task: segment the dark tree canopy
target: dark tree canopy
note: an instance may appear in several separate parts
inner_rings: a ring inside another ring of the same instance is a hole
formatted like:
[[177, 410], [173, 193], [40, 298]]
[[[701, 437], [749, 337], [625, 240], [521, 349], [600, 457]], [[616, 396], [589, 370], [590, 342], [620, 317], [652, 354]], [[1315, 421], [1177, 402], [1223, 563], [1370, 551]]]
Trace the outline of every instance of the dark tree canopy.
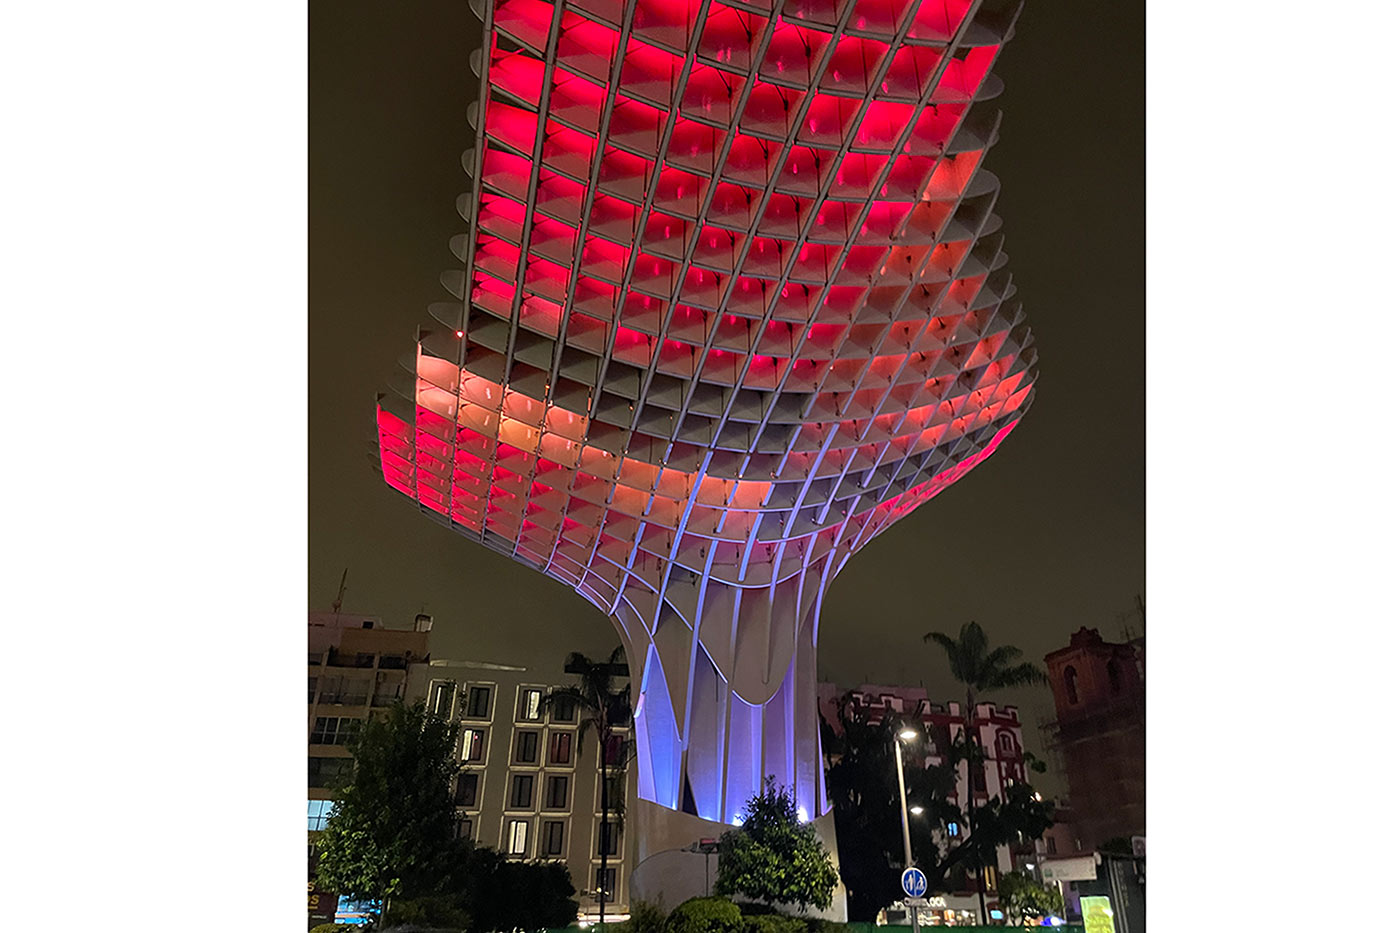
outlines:
[[765, 778], [763, 789], [745, 804], [743, 825], [722, 835], [720, 843], [716, 892], [724, 895], [737, 894], [769, 904], [828, 907], [839, 878], [814, 828], [800, 820], [795, 798], [785, 789], [777, 787], [775, 777]]
[[[834, 809], [841, 878], [847, 889], [848, 912], [852, 920], [873, 921], [878, 911], [902, 895], [899, 880], [903, 867], [903, 850], [894, 743], [905, 723], [893, 717], [873, 716], [848, 694], [838, 700], [838, 731], [822, 718], [822, 746], [827, 759], [827, 792]], [[939, 854], [932, 834], [919, 830], [959, 818], [958, 808], [947, 801], [956, 786], [952, 768], [927, 766], [906, 756], [905, 777], [909, 802], [926, 808], [921, 819], [911, 823], [911, 846], [916, 864], [926, 867], [935, 863]], [[910, 717], [909, 727], [922, 731], [917, 714]]]
[[[828, 758], [827, 791], [834, 810], [842, 878], [847, 888], [849, 917], [855, 921], [871, 921], [879, 911], [903, 895], [898, 880], [903, 867], [903, 848], [894, 746], [897, 733], [906, 726], [923, 734], [907, 747], [904, 769], [909, 804], [923, 807], [922, 815], [910, 819], [911, 849], [915, 864], [926, 873], [932, 891], [951, 891], [963, 872], [980, 864], [995, 864], [995, 847], [1023, 839], [1037, 839], [1052, 823], [1052, 804], [1038, 800], [1029, 784], [1013, 784], [1006, 792], [968, 814], [953, 801], [957, 764], [970, 756], [980, 761], [981, 749], [960, 741], [951, 746], [945, 765], [924, 765], [918, 749], [930, 747], [917, 710], [906, 719], [872, 712], [854, 702], [854, 694], [848, 693], [838, 701], [838, 729], [822, 719], [823, 748]], [[950, 822], [964, 827], [957, 838], [949, 838], [946, 828]]]

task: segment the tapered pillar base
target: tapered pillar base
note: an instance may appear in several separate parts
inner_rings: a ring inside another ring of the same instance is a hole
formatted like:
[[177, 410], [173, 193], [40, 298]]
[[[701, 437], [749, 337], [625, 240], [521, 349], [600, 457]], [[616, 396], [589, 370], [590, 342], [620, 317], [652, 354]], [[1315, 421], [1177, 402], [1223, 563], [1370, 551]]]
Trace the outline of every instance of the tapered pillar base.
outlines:
[[[689, 898], [713, 894], [718, 872], [719, 854], [708, 855], [690, 851], [697, 842], [706, 839], [718, 840], [724, 832], [734, 829], [732, 825], [709, 820], [639, 799], [627, 815], [628, 833], [633, 843], [634, 866], [629, 885], [631, 902], [644, 900], [670, 910]], [[838, 882], [831, 906], [825, 910], [783, 908], [785, 913], [843, 922], [847, 919], [845, 887]], [[839, 870], [835, 841], [834, 814], [828, 814], [812, 822], [834, 864]]]

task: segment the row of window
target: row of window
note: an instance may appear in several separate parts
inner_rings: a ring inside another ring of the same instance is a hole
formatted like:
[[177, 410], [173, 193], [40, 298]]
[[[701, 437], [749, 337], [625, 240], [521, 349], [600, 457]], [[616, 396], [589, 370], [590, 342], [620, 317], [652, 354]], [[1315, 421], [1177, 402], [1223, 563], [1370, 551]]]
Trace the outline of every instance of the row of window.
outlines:
[[[492, 687], [484, 685], [463, 685], [462, 701], [458, 713], [461, 718], [478, 719], [491, 719]], [[541, 687], [520, 687], [516, 712], [516, 721], [535, 722], [543, 721], [546, 711], [545, 690]], [[434, 715], [444, 718], [451, 717], [454, 701], [458, 695], [458, 685], [448, 681], [439, 681], [431, 685], [429, 708]], [[550, 710], [550, 721], [560, 723], [573, 723], [576, 718], [576, 710], [573, 704], [565, 701]]]
[[363, 719], [349, 717], [317, 717], [314, 722], [309, 742], [313, 745], [344, 745], [358, 735], [363, 725]]
[[372, 697], [374, 706], [389, 706], [395, 700], [402, 698], [404, 685], [402, 681], [372, 683], [366, 679], [344, 678], [336, 676], [322, 678], [308, 676], [308, 703], [335, 704], [358, 706], [364, 705]]
[[[535, 729], [516, 732], [511, 761], [515, 764], [539, 764], [541, 733]], [[546, 764], [567, 766], [573, 764], [573, 733], [568, 731], [562, 732], [554, 731], [549, 734]], [[461, 760], [465, 762], [481, 762], [485, 760], [487, 743], [487, 730], [471, 728], [462, 730], [461, 751]]]
[[[561, 819], [541, 821], [538, 857], [562, 857], [564, 853], [567, 821]], [[509, 856], [530, 856], [531, 820], [513, 818], [505, 823], [505, 850]], [[598, 845], [596, 855], [617, 856], [619, 849], [621, 829], [617, 822], [598, 823]], [[334, 808], [334, 800], [308, 800], [307, 817], [307, 831], [322, 831]], [[456, 830], [459, 837], [472, 838], [474, 826], [474, 817], [458, 818]]]
[[[510, 777], [506, 802], [506, 809], [534, 810], [538, 775], [531, 773], [512, 773]], [[479, 772], [466, 771], [457, 775], [453, 794], [455, 806], [466, 808], [477, 808], [481, 799], [483, 775]], [[570, 805], [570, 775], [546, 775], [543, 782], [543, 799], [540, 803], [540, 809], [568, 809]], [[621, 812], [626, 790], [626, 779], [620, 776], [614, 776], [607, 779], [608, 809]]]
[[[567, 820], [547, 820], [540, 822], [538, 850], [535, 858], [563, 857], [565, 850]], [[505, 822], [504, 849], [506, 854], [515, 857], [531, 857], [532, 821], [525, 819], [510, 819]], [[598, 844], [595, 856], [617, 857], [619, 849], [621, 830], [618, 823], [611, 821], [598, 824]], [[459, 837], [470, 838], [474, 823], [471, 818], [462, 818], [458, 820], [457, 832]]]
[[[541, 730], [516, 730], [510, 763], [522, 765], [540, 764]], [[571, 766], [574, 762], [574, 733], [570, 731], [549, 730], [545, 764], [553, 766]], [[486, 759], [488, 740], [488, 730], [481, 728], [467, 728], [462, 730], [460, 752], [462, 761], [470, 763], [482, 762]], [[608, 740], [604, 750], [607, 762], [612, 765], [620, 763], [626, 752], [626, 738], [622, 735], [611, 735]]]

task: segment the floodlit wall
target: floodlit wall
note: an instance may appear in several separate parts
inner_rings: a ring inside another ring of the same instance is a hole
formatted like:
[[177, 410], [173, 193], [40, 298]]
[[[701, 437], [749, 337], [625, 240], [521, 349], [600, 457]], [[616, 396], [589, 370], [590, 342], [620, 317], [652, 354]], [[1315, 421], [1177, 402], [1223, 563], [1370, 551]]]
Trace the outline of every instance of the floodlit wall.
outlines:
[[865, 543], [988, 457], [1030, 405], [1036, 356], [1006, 269], [994, 204], [998, 183], [982, 166], [1000, 117], [985, 104], [1001, 87], [990, 71], [1019, 6], [946, 0], [481, 0], [487, 46], [472, 57], [483, 85], [470, 114], [477, 140], [463, 159], [472, 187], [458, 202], [469, 231], [451, 242], [461, 264], [442, 278], [455, 300], [432, 306], [400, 385], [379, 400], [377, 465], [386, 481], [438, 522], [567, 584], [613, 619], [627, 649], [636, 697], [639, 797], [657, 805], [728, 823], [769, 773], [791, 787], [812, 816], [825, 812], [816, 711], [815, 660], [821, 599], [832, 578]]

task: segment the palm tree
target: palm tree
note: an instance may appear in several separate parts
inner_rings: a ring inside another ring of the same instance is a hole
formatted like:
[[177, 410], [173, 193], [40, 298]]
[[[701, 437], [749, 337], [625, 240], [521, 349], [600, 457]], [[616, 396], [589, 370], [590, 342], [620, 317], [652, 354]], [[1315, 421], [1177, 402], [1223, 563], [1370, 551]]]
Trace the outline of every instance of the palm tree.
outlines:
[[[1049, 678], [1040, 667], [1030, 662], [1017, 662], [1023, 651], [1013, 646], [1005, 645], [991, 649], [985, 632], [974, 620], [961, 627], [956, 639], [942, 632], [929, 632], [922, 637], [926, 643], [936, 643], [945, 650], [953, 678], [966, 689], [964, 717], [963, 744], [968, 763], [967, 784], [967, 817], [970, 823], [973, 818], [973, 769], [983, 759], [975, 731], [975, 705], [981, 694], [1013, 687], [1046, 684]], [[987, 924], [985, 901], [985, 876], [980, 856], [975, 853], [982, 924]]]
[[619, 664], [625, 669], [625, 651], [619, 644], [605, 661], [595, 661], [578, 652], [570, 653], [566, 659], [565, 670], [578, 676], [576, 684], [551, 690], [544, 700], [553, 714], [560, 716], [570, 715], [570, 710], [578, 710], [581, 723], [580, 736], [591, 727], [597, 732], [599, 745], [599, 764], [603, 829], [600, 833], [601, 880], [598, 886], [599, 924], [603, 924], [606, 899], [605, 881], [607, 865], [607, 837], [609, 798], [608, 771], [608, 751], [613, 732], [631, 720], [630, 690], [626, 683], [615, 688]]

